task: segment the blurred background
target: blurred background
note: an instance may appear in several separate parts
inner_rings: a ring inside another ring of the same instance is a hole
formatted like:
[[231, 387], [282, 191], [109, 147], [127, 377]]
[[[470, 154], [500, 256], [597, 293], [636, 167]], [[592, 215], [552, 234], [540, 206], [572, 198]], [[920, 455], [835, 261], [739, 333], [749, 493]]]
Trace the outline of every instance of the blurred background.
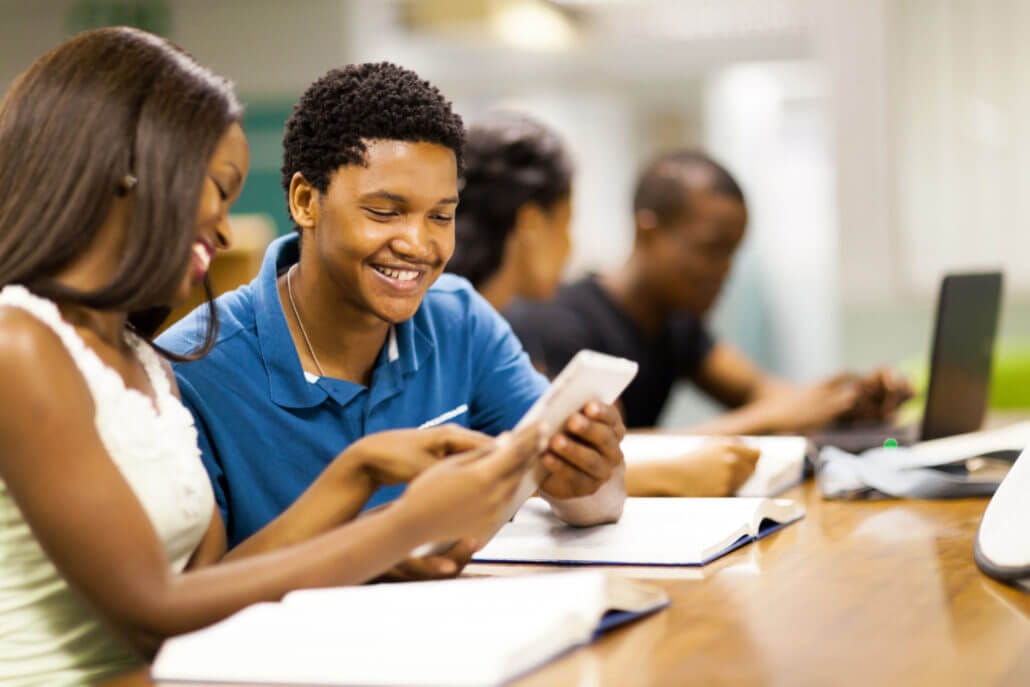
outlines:
[[[1019, 0], [294, 0], [0, 0], [0, 93], [36, 57], [79, 29], [128, 23], [168, 36], [234, 82], [248, 109], [245, 124], [252, 148], [252, 173], [236, 209], [254, 236], [290, 231], [279, 181], [281, 127], [300, 91], [329, 68], [350, 62], [390, 60], [412, 68], [441, 88], [468, 122], [495, 105], [507, 105], [536, 115], [565, 135], [578, 163], [570, 277], [616, 265], [626, 257], [632, 240], [631, 193], [636, 172], [649, 157], [670, 146], [702, 146], [727, 166], [743, 185], [751, 212], [750, 231], [711, 326], [763, 365], [797, 381], [811, 380], [838, 369], [925, 359], [939, 278], [946, 270], [1003, 267], [1007, 277], [999, 364], [1030, 352], [1030, 196], [1022, 176], [1030, 169], [1030, 45], [1030, 2]], [[711, 411], [685, 390], [663, 418], [666, 424], [682, 424]]]

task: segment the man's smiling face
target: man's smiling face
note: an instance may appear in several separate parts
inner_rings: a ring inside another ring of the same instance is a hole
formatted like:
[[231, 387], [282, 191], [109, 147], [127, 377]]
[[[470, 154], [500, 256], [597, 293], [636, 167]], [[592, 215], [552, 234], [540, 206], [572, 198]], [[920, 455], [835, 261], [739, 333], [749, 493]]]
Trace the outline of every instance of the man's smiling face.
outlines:
[[358, 312], [366, 312], [385, 322], [396, 323], [412, 318], [428, 289], [442, 272], [454, 249], [454, 217], [458, 200], [456, 159], [453, 150], [439, 144], [390, 140], [366, 141], [365, 165], [345, 165], [336, 170], [325, 193], [319, 199], [319, 216], [313, 242], [320, 267], [347, 297]]

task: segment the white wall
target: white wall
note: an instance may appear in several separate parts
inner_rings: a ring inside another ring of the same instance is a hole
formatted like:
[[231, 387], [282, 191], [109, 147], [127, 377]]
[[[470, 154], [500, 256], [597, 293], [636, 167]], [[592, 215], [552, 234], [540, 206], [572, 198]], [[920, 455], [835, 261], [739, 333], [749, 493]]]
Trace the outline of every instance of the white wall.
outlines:
[[1030, 194], [1026, 193], [1030, 154], [1030, 60], [1030, 3], [1004, 0], [972, 2], [914, 0], [890, 5], [888, 17], [892, 63], [891, 120], [896, 123], [893, 140], [898, 196], [897, 230], [906, 286], [917, 293], [933, 291], [941, 273], [947, 269], [1004, 266], [1012, 294], [1030, 295]]
[[1003, 339], [1030, 337], [1030, 235], [1026, 227], [1030, 197], [1023, 189], [1030, 158], [1027, 118], [1030, 113], [1030, 53], [1024, 38], [1030, 30], [1030, 4], [1017, 0], [909, 0], [905, 2], [826, 0], [812, 2], [815, 46], [830, 73], [833, 135], [840, 233], [841, 361], [848, 366], [863, 367], [927, 353], [938, 281], [944, 270], [1006, 265], [1007, 283], [1000, 334]]
[[793, 379], [812, 379], [832, 372], [838, 363], [837, 312], [837, 226], [833, 203], [833, 171], [826, 120], [827, 104], [823, 74], [810, 63], [760, 64], [734, 66], [712, 77], [706, 93], [705, 147], [732, 171], [748, 195], [749, 233], [715, 324], [755, 353], [761, 361]]

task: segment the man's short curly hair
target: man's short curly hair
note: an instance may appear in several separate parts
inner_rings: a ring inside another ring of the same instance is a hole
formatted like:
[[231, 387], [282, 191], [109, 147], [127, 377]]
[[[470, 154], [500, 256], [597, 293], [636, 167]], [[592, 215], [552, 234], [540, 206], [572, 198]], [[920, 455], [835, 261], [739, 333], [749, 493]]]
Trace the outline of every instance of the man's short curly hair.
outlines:
[[332, 174], [343, 165], [365, 165], [366, 141], [377, 139], [435, 143], [451, 149], [455, 154], [460, 175], [463, 168], [462, 153], [465, 133], [462, 120], [438, 89], [409, 70], [388, 62], [350, 65], [330, 71], [309, 86], [298, 102], [286, 123], [283, 141], [284, 155], [280, 182], [288, 195], [293, 174], [299, 171], [313, 187], [323, 193], [327, 190]]

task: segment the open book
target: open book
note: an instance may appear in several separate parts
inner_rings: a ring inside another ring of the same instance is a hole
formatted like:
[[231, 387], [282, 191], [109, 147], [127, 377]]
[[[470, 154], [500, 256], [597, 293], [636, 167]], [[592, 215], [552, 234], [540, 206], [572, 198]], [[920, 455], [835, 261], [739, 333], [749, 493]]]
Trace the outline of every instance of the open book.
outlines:
[[802, 505], [786, 499], [731, 498], [628, 498], [619, 523], [583, 528], [567, 526], [552, 515], [546, 502], [538, 498], [530, 499], [516, 515], [472, 560], [479, 562], [532, 563], [554, 564], [663, 565], [694, 566], [703, 565], [750, 542], [763, 537], [804, 516]]
[[[761, 454], [753, 474], [736, 492], [736, 496], [772, 496], [800, 483], [803, 477], [804, 461], [809, 443], [807, 437], [795, 436], [739, 437], [743, 443], [759, 449]], [[676, 460], [699, 448], [705, 443], [720, 438], [712, 436], [661, 434], [628, 433], [621, 444], [627, 465], [638, 462]]]
[[500, 685], [539, 666], [575, 646], [589, 643], [595, 634], [668, 606], [669, 600], [664, 590], [597, 571], [572, 572], [307, 590], [288, 594], [282, 602], [256, 604], [213, 626], [165, 641], [150, 671], [154, 680], [263, 684], [405, 686], [442, 685], [472, 687]]

